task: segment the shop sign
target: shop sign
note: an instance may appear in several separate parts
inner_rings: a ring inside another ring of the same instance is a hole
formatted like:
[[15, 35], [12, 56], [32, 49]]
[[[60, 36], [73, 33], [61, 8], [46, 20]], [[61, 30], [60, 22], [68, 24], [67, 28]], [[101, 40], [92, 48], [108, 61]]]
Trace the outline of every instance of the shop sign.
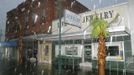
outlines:
[[77, 14], [68, 10], [64, 10], [64, 22], [66, 23], [74, 26], [81, 27], [80, 24], [80, 22], [81, 18], [80, 20], [80, 15]]
[[[79, 44], [75, 45], [70, 44], [66, 45], [61, 45], [61, 55], [66, 56], [70, 56], [81, 57], [82, 53], [82, 45]], [[58, 56], [59, 54], [59, 45], [56, 45], [55, 48], [55, 56]]]
[[127, 13], [127, 9], [126, 11], [127, 7], [126, 5], [120, 5], [118, 6], [112, 7], [108, 7], [104, 8], [91, 11], [80, 14], [81, 18], [82, 18], [81, 21], [82, 19], [81, 24], [82, 24], [81, 27], [83, 30], [88, 29], [85, 31], [91, 32], [92, 30], [92, 25], [91, 23], [95, 15], [97, 14], [99, 18], [104, 20], [108, 22], [109, 24], [109, 26], [108, 31], [111, 32], [115, 32], [122, 31], [120, 32], [124, 31], [122, 32], [126, 31], [125, 28], [131, 29], [130, 28], [128, 22]]
[[65, 51], [66, 55], [77, 55], [78, 53], [78, 48], [76, 47], [65, 47]]
[[[114, 10], [109, 10], [107, 11], [96, 13], [97, 14], [100, 19], [106, 19], [104, 20], [109, 19], [113, 18], [114, 12]], [[94, 20], [93, 19], [94, 14], [95, 15], [95, 13], [93, 14], [86, 15], [88, 16], [83, 17], [82, 22], [83, 23], [90, 21]]]
[[[126, 22], [126, 26], [127, 24], [127, 18], [126, 13], [127, 15], [126, 11], [128, 11], [124, 9], [126, 9], [126, 5], [119, 5], [121, 6], [111, 7], [99, 9], [92, 11], [91, 11], [84, 13], [81, 14], [82, 18], [82, 22], [81, 20], [83, 26], [83, 24], [90, 24], [92, 21], [95, 14], [97, 14], [100, 19], [103, 19], [110, 23], [110, 22], [114, 20], [113, 24], [117, 26], [118, 24], [118, 26], [121, 25], [125, 25]], [[124, 24], [120, 24], [123, 23], [124, 23]]]

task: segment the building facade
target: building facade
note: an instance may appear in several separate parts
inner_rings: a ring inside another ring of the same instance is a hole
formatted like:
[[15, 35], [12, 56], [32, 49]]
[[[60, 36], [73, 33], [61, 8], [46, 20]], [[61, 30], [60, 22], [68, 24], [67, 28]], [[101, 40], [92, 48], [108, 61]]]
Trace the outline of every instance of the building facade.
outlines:
[[[62, 63], [67, 64], [70, 62], [66, 63], [65, 59], [69, 60], [70, 58], [70, 61], [72, 57], [72, 61], [77, 61], [79, 62], [76, 64], [83, 62], [88, 62], [92, 64], [92, 69], [98, 69], [98, 65], [97, 60], [98, 62], [98, 55], [97, 57], [98, 51], [98, 41], [97, 39], [93, 39], [90, 34], [91, 34], [92, 29], [91, 22], [95, 13], [97, 13], [99, 17], [105, 20], [109, 23], [113, 20], [115, 20], [109, 25], [111, 26], [107, 29], [110, 33], [110, 36], [106, 38], [107, 57], [106, 58], [106, 69], [111, 71], [113, 70], [117, 71], [117, 70], [122, 72], [123, 74], [126, 70], [127, 69], [127, 65], [130, 61], [129, 62], [129, 57], [132, 57], [132, 51], [131, 42], [130, 27], [128, 15], [127, 3], [123, 3], [125, 4], [121, 4], [104, 8], [91, 11], [82, 13], [83, 14], [79, 14], [81, 17], [80, 27], [72, 25], [68, 23], [67, 24], [63, 21], [65, 21], [65, 17], [64, 16], [62, 20], [61, 35], [62, 42], [61, 47], [61, 54], [64, 58], [62, 61]], [[59, 50], [58, 44], [59, 38], [59, 28], [58, 26], [59, 20], [55, 20], [54, 22], [53, 20], [52, 31], [52, 35], [45, 37], [44, 36], [44, 40], [52, 40], [54, 44], [55, 56], [57, 58], [59, 54], [60, 51]], [[70, 23], [72, 23], [71, 21]], [[79, 60], [80, 58], [80, 62]], [[74, 60], [75, 59], [77, 60]]]
[[[88, 62], [92, 64], [92, 68], [94, 69], [98, 69], [98, 65], [97, 61], [98, 59], [97, 55], [98, 49], [98, 40], [94, 39], [90, 36], [92, 28], [91, 23], [91, 21], [95, 12], [98, 13], [99, 17], [109, 22], [110, 22], [114, 19], [115, 19], [108, 29], [109, 33], [110, 31], [110, 35], [106, 40], [107, 53], [106, 62], [106, 69], [110, 70], [114, 70], [118, 71], [125, 72], [128, 67], [127, 64], [129, 64], [129, 57], [131, 57], [134, 53], [133, 47], [131, 43], [132, 42], [133, 42], [133, 24], [132, 26], [133, 20], [132, 13], [133, 11], [131, 6], [131, 2], [129, 2], [130, 7], [129, 5], [128, 7], [128, 3], [121, 4], [108, 7], [91, 11], [87, 12], [84, 12], [88, 10], [88, 9], [83, 6], [78, 2], [74, 0], [63, 0], [63, 6], [64, 6], [63, 10], [66, 9], [75, 13], [75, 14], [80, 16], [80, 22], [77, 23], [79, 26], [68, 23], [65, 22], [65, 16], [62, 16], [61, 35], [61, 56], [63, 57], [62, 64], [71, 65], [78, 64], [82, 62]], [[6, 35], [11, 37], [7, 37], [7, 40], [10, 40], [16, 38], [20, 36], [20, 30], [18, 27], [23, 24], [22, 28], [24, 32], [22, 33], [23, 35], [24, 42], [26, 42], [25, 50], [38, 50], [37, 58], [39, 62], [52, 63], [53, 61], [56, 62], [60, 51], [59, 50], [59, 23], [57, 7], [58, 3], [52, 0], [51, 1], [39, 0], [38, 1], [34, 0], [27, 0], [27, 1], [21, 4], [15, 9], [7, 13], [8, 15], [7, 24]], [[29, 42], [29, 39], [33, 39], [31, 40]], [[41, 4], [41, 3], [45, 3], [46, 4]], [[15, 13], [17, 13], [17, 17]], [[17, 25], [16, 22], [13, 21], [17, 21]], [[73, 21], [74, 23], [77, 21]], [[70, 61], [65, 61], [68, 60]], [[74, 61], [76, 62], [71, 62]]]
[[[27, 51], [33, 52], [33, 50], [40, 50], [40, 47], [41, 45], [41, 48], [45, 48], [44, 46], [46, 45], [41, 39], [37, 39], [37, 37], [41, 37], [45, 35], [49, 35], [51, 34], [52, 22], [54, 20], [57, 18], [58, 18], [58, 11], [59, 9], [57, 0], [26, 0], [26, 1], [20, 4], [14, 9], [8, 12], [7, 14], [6, 31], [6, 41], [17, 40], [15, 41], [22, 42], [18, 44], [23, 48], [23, 53], [25, 54], [29, 53]], [[68, 9], [74, 11], [75, 13], [79, 13], [84, 12], [88, 10], [88, 8], [87, 8], [78, 2], [74, 0], [61, 0], [62, 2], [63, 9]], [[40, 61], [38, 62], [43, 62], [44, 60], [38, 60]], [[42, 58], [40, 57], [38, 57], [38, 59]], [[45, 58], [45, 60], [47, 60], [49, 59]], [[41, 50], [45, 50], [43, 49], [41, 49]], [[50, 40], [49, 43], [51, 42]], [[40, 52], [42, 51], [37, 51]], [[48, 51], [50, 52], [52, 51]], [[46, 52], [45, 54], [47, 54]], [[50, 54], [52, 53], [48, 53]], [[21, 44], [22, 43], [24, 44]], [[44, 55], [43, 56], [44, 58]]]
[[[20, 25], [24, 27], [23, 30], [24, 28], [23, 32], [24, 30], [24, 36], [27, 36], [32, 35], [36, 33], [37, 34], [47, 34], [51, 32], [52, 31], [48, 32], [48, 31], [50, 27], [48, 27], [52, 25], [52, 20], [56, 19], [57, 17], [58, 19], [58, 10], [57, 12], [58, 7], [57, 7], [58, 5], [57, 0], [45, 1], [47, 0], [26, 0], [26, 1], [22, 3], [16, 8], [8, 12], [7, 15], [6, 32], [6, 36], [7, 40], [9, 39], [10, 41], [11, 33], [13, 38], [17, 38], [16, 34], [17, 33], [19, 33], [19, 29], [18, 25]], [[65, 0], [61, 2], [63, 3], [61, 4], [65, 7], [62, 9], [68, 9], [76, 13], [80, 13], [88, 10], [88, 8], [86, 8], [86, 7], [82, 5], [78, 2], [74, 0]], [[14, 33], [15, 31], [16, 33]]]

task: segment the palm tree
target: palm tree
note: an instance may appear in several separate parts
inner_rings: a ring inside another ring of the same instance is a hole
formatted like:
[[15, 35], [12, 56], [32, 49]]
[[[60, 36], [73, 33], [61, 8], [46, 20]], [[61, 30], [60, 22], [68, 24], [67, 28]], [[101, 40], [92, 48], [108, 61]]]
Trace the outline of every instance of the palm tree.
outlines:
[[106, 56], [106, 48], [105, 41], [106, 37], [110, 36], [109, 35], [109, 31], [108, 33], [107, 28], [109, 27], [114, 23], [118, 22], [119, 18], [118, 17], [120, 16], [118, 12], [115, 17], [108, 23], [108, 22], [104, 20], [99, 18], [97, 14], [95, 12], [95, 15], [92, 21], [92, 27], [93, 27], [91, 36], [94, 38], [99, 39], [99, 48], [97, 49], [99, 49], [98, 53], [98, 57], [99, 69], [99, 75], [105, 75], [105, 68], [106, 58], [105, 60]]
[[109, 25], [108, 22], [102, 19], [100, 19], [96, 14], [94, 18], [92, 21], [92, 27], [93, 27], [91, 36], [94, 38], [99, 39], [99, 45], [98, 49], [99, 49], [98, 53], [98, 57], [99, 71], [99, 75], [105, 75], [105, 68], [106, 58], [105, 60], [106, 56], [106, 51], [105, 38], [109, 36], [109, 31], [108, 33], [107, 29]]

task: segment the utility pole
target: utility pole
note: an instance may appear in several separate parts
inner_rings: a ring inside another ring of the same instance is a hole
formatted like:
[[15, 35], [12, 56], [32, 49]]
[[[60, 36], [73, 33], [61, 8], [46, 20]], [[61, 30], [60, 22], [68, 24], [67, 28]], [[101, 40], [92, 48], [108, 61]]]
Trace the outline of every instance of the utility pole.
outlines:
[[62, 0], [58, 0], [58, 13], [59, 25], [59, 42], [58, 40], [59, 44], [59, 58], [58, 62], [59, 74], [61, 74], [61, 65], [62, 67], [61, 62], [62, 64], [61, 55], [61, 26], [62, 22], [61, 24], [62, 21], [61, 21], [63, 13], [62, 10], [63, 12], [62, 5]]

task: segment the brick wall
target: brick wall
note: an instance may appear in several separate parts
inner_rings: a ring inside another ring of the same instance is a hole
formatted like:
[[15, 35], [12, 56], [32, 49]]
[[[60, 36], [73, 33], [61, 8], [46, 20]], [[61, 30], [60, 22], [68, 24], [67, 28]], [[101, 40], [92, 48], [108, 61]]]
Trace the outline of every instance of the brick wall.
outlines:
[[[52, 21], [58, 17], [57, 12], [58, 14], [57, 7], [58, 9], [57, 5], [57, 3], [58, 5], [57, 0], [33, 0], [35, 1], [31, 0], [26, 0], [26, 1], [20, 4], [14, 9], [8, 12], [7, 15], [6, 33], [6, 39], [8, 40], [16, 38], [21, 35], [22, 36], [27, 36], [35, 34], [33, 33], [40, 34], [47, 34], [52, 33], [50, 32], [52, 31], [48, 32], [49, 26], [53, 25], [52, 24]], [[76, 13], [80, 13], [89, 10], [84, 6], [82, 5], [78, 2], [74, 0], [62, 0], [63, 3], [62, 4], [64, 8], [64, 9], [68, 9]]]

